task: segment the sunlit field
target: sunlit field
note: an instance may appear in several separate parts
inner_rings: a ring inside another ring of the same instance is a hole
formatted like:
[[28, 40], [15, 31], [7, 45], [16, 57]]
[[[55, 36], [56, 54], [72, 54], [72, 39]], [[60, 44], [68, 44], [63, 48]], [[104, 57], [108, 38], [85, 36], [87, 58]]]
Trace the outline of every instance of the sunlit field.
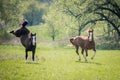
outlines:
[[23, 46], [19, 45], [18, 46], [14, 45], [0, 45], [0, 80], [120, 80], [120, 50], [97, 50], [97, 55], [96, 55], [94, 60], [92, 60], [90, 59], [93, 53], [93, 51], [89, 51], [88, 62], [85, 62], [82, 55], [81, 56], [82, 60], [80, 61], [78, 61], [78, 56], [77, 56], [73, 47], [61, 47], [63, 48], [57, 47], [46, 47], [46, 48], [38, 46], [36, 52], [35, 62], [33, 63], [31, 60], [31, 53], [29, 53], [28, 63], [25, 63], [25, 54]]

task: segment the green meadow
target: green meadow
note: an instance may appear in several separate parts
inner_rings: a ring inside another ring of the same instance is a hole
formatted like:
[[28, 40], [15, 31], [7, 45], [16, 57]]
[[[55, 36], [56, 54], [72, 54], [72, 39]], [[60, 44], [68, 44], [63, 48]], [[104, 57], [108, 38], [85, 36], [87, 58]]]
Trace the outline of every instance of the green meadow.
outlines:
[[29, 54], [28, 61], [26, 64], [25, 59], [25, 54], [24, 49], [22, 45], [0, 45], [0, 80], [120, 80], [120, 50], [97, 50], [97, 55], [96, 55], [94, 60], [92, 60], [90, 59], [93, 53], [93, 51], [89, 51], [88, 62], [85, 62], [82, 55], [81, 56], [81, 61], [78, 61], [78, 57], [73, 47], [40, 47], [39, 43], [37, 46], [36, 53], [35, 62], [33, 63], [31, 59], [31, 51]]

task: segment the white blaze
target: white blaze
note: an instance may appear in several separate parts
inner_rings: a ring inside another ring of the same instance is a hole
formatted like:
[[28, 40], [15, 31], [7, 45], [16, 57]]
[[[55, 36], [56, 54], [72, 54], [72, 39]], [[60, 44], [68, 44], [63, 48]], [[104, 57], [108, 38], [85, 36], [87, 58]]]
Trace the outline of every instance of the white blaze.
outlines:
[[89, 41], [92, 41], [92, 34], [94, 33], [90, 32], [89, 35], [90, 33], [89, 37]]
[[32, 44], [35, 45], [36, 41], [36, 39], [35, 41], [36, 36], [32, 36]]

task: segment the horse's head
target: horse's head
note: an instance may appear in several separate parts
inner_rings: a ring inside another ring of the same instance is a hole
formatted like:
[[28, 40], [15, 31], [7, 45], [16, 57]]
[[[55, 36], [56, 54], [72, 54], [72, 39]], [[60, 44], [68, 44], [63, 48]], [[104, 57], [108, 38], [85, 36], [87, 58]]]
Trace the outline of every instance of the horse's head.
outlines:
[[88, 31], [89, 34], [88, 39], [89, 37], [89, 41], [93, 41], [93, 29], [91, 27]]
[[29, 22], [24, 20], [22, 23], [21, 27], [14, 31], [15, 30], [9, 32], [12, 33], [17, 37], [21, 37], [19, 36], [25, 35], [29, 33], [29, 30], [25, 27], [28, 23]]
[[31, 33], [32, 45], [35, 46], [36, 44], [36, 33], [34, 34]]

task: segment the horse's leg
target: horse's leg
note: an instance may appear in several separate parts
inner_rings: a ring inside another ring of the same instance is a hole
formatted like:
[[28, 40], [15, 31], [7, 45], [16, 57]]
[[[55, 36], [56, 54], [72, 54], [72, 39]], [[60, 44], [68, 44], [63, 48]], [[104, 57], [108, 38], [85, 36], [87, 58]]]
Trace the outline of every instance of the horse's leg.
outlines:
[[83, 48], [81, 52], [83, 56], [84, 53], [84, 49]]
[[[86, 62], [87, 62], [87, 59], [85, 54], [83, 52], [83, 56]], [[88, 52], [86, 48], [85, 50], [86, 54], [89, 54], [86, 52]]]
[[81, 52], [85, 60], [84, 52], [84, 49], [83, 48]]
[[33, 50], [32, 53], [32, 60], [34, 61], [35, 50]]
[[26, 51], [25, 59], [26, 57], [26, 61], [27, 63], [28, 54], [28, 50], [26, 48], [25, 53]]
[[79, 46], [75, 46], [77, 55], [78, 55], [78, 60], [80, 61], [81, 60], [80, 57], [78, 50], [79, 50]]
[[96, 54], [96, 49], [95, 48], [93, 50], [94, 52], [93, 57], [92, 55], [91, 59], [95, 59], [94, 58]]

